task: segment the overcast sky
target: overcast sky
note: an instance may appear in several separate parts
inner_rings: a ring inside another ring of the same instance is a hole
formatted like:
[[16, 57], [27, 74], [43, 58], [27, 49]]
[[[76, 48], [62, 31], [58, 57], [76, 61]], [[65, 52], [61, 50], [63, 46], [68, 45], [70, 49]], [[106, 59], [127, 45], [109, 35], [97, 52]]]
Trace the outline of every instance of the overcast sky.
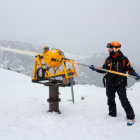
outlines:
[[22, 41], [23, 42], [28, 43], [42, 47], [47, 45], [51, 48], [56, 48], [60, 49], [65, 52], [79, 53], [88, 55], [88, 54], [108, 52], [106, 45], [109, 42], [114, 41], [118, 41], [121, 43], [123, 52], [130, 60], [138, 62], [140, 47], [140, 0], [0, 0], [0, 40]]

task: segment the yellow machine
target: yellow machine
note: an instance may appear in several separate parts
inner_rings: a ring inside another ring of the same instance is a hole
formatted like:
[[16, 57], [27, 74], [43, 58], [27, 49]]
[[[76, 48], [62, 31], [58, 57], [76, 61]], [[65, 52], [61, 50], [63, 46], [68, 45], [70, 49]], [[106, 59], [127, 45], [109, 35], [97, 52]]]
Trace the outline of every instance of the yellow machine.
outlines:
[[[33, 82], [41, 80], [47, 80], [49, 78], [61, 76], [66, 77], [66, 79], [70, 78], [71, 77], [77, 76], [77, 75], [74, 64], [73, 60], [66, 59], [63, 52], [57, 49], [51, 49], [53, 50], [48, 50], [48, 51], [43, 53], [42, 55], [40, 54], [35, 55], [35, 57], [34, 72], [32, 80]], [[71, 63], [73, 69], [66, 69], [65, 63], [67, 63], [65, 62]], [[51, 67], [53, 70], [53, 75], [49, 70]], [[63, 70], [60, 69], [60, 66], [62, 65]], [[47, 68], [44, 67], [44, 65], [46, 66], [47, 64]], [[41, 73], [41, 75], [38, 74]]]

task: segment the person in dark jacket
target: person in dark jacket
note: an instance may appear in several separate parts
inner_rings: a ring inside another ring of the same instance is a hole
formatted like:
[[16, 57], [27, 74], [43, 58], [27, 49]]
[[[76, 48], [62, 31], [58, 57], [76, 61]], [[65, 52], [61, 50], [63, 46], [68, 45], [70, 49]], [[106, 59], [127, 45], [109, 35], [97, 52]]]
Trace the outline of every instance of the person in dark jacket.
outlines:
[[[115, 93], [117, 92], [123, 108], [124, 108], [126, 115], [126, 116], [128, 120], [127, 125], [131, 125], [134, 124], [135, 120], [135, 114], [131, 105], [128, 99], [126, 94], [127, 78], [124, 76], [119, 75], [111, 73], [107, 73], [105, 76], [106, 80], [106, 91], [107, 99], [108, 99], [107, 103], [109, 107], [109, 115], [113, 117], [116, 117], [117, 115], [117, 110], [115, 100]], [[120, 52], [121, 45], [119, 42], [115, 41], [108, 43], [107, 46], [110, 55], [109, 56], [105, 61], [105, 62], [102, 68], [109, 70], [118, 71], [116, 72], [124, 73], [128, 72], [129, 74], [137, 77], [136, 80], [138, 80], [140, 79], [139, 75], [138, 75], [130, 64], [130, 62], [126, 56], [125, 57], [121, 51]], [[101, 73], [105, 73], [104, 71], [98, 70], [91, 65], [90, 69], [94, 70], [97, 72]]]

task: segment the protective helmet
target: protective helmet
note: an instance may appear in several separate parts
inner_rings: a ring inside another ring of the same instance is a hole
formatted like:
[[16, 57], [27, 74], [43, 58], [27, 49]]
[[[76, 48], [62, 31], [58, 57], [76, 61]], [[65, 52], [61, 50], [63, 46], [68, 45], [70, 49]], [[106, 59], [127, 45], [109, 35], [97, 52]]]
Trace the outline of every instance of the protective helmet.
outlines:
[[119, 49], [120, 51], [121, 45], [118, 41], [113, 41], [107, 44], [107, 48], [113, 48], [113, 49], [116, 53]]
[[44, 50], [49, 50], [49, 47], [48, 46], [44, 46]]

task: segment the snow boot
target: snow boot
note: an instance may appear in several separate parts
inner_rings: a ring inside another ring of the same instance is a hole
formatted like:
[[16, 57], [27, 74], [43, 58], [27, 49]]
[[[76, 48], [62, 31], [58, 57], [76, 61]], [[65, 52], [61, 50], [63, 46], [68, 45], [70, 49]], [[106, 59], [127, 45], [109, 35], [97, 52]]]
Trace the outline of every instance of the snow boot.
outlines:
[[109, 114], [108, 115], [112, 117], [116, 117], [117, 115], [116, 111], [114, 112], [109, 112]]
[[134, 124], [135, 123], [135, 119], [131, 119], [133, 120], [128, 119], [127, 121], [127, 125], [130, 126]]
[[109, 107], [109, 114], [107, 115], [114, 117], [118, 116], [117, 115], [117, 111], [116, 107]]

